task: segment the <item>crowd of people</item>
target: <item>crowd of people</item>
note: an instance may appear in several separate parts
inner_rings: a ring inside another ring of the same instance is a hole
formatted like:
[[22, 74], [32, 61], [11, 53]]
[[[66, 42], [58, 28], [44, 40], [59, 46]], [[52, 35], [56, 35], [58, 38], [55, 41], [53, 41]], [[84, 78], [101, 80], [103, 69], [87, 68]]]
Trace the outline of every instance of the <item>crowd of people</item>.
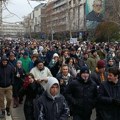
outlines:
[[[21, 104], [25, 104], [23, 109], [26, 120], [84, 120], [91, 120], [92, 109], [96, 109], [96, 120], [120, 120], [120, 43], [101, 43], [83, 42], [71, 43], [68, 41], [51, 41], [29, 40], [17, 40], [7, 41], [1, 40], [0, 43], [0, 93], [0, 118], [5, 117], [5, 111], [9, 117], [10, 113], [10, 107], [17, 108]], [[4, 102], [4, 97], [6, 97], [7, 104], [5, 106]]]

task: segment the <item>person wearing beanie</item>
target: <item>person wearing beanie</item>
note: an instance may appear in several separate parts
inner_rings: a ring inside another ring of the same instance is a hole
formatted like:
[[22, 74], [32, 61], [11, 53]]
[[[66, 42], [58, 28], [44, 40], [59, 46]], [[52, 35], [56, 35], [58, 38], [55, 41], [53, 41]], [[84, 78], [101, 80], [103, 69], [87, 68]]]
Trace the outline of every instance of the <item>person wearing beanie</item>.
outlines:
[[59, 60], [60, 62], [59, 55], [56, 53], [54, 53], [53, 57], [48, 66], [53, 76], [56, 77], [56, 75], [58, 72], [60, 68], [60, 64]]
[[88, 68], [89, 66], [90, 71], [93, 71], [91, 72], [95, 71], [97, 63], [100, 59], [98, 54], [97, 53], [97, 52], [94, 48], [92, 51], [91, 49], [91, 54], [87, 60]]
[[54, 57], [58, 57], [60, 56], [56, 53], [53, 54], [53, 59]]
[[88, 67], [84, 66], [80, 69], [80, 73], [77, 76], [75, 80], [71, 81], [68, 85], [66, 89], [65, 95], [66, 97], [66, 99], [71, 107], [71, 112], [73, 116], [73, 120], [90, 120], [91, 115], [92, 113], [92, 109], [94, 109], [96, 101], [97, 95], [97, 85], [92, 81], [90, 77], [90, 73]]
[[[97, 84], [97, 88], [98, 90], [102, 82], [106, 81], [107, 80], [107, 76], [108, 74], [105, 70], [106, 64], [104, 60], [100, 60], [97, 62], [96, 69], [95, 71], [91, 73], [91, 79]], [[97, 105], [96, 106], [96, 114], [97, 112], [96, 116], [98, 116], [98, 111], [99, 109]]]
[[80, 74], [85, 73], [89, 74], [90, 73], [88, 67], [87, 66], [83, 66], [80, 71]]
[[107, 72], [105, 70], [106, 64], [104, 60], [99, 60], [97, 63], [96, 70], [95, 71], [91, 73], [91, 76], [92, 80], [97, 84], [98, 88], [101, 83], [102, 82], [106, 80], [107, 78]]
[[76, 52], [76, 56], [80, 59], [82, 56], [82, 54], [81, 47], [79, 47]]
[[65, 99], [60, 93], [60, 87], [59, 83], [57, 79], [53, 77], [48, 77], [47, 88], [45, 92], [44, 92], [40, 98], [39, 97], [35, 104], [35, 112], [34, 110], [35, 115], [33, 116], [35, 116], [35, 120], [68, 120], [69, 114], [70, 114], [69, 112], [69, 108]]

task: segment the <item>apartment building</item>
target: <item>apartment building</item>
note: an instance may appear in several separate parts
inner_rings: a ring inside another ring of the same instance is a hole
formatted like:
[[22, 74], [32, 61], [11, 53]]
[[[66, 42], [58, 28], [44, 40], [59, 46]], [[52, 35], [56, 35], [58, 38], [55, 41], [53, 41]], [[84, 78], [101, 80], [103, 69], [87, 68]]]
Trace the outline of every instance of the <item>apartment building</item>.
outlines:
[[3, 36], [9, 35], [12, 36], [23, 36], [25, 32], [24, 26], [20, 23], [13, 23], [11, 24], [2, 24], [0, 27], [0, 35]]
[[73, 31], [77, 32], [83, 30], [85, 30], [85, 0], [53, 0], [45, 4], [41, 4], [35, 7], [31, 14], [30, 12], [28, 21], [28, 25], [29, 26], [25, 27], [31, 29], [27, 31], [36, 32], [43, 32], [48, 34], [62, 32], [69, 31]]

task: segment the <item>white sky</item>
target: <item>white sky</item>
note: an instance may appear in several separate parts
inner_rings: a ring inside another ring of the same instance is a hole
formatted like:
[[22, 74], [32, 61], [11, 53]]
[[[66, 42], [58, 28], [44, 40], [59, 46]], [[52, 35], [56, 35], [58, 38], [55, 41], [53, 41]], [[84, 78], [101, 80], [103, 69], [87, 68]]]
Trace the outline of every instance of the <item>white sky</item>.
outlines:
[[[29, 5], [27, 0], [9, 0], [9, 1], [7, 5], [8, 10], [13, 13], [17, 15], [17, 16], [11, 14], [6, 10], [3, 11], [3, 21], [8, 22], [15, 22], [22, 21], [23, 20], [23, 16], [25, 16], [32, 12], [32, 10], [33, 10], [35, 6], [37, 6], [40, 2], [31, 1], [31, 3], [30, 1], [31, 6]], [[19, 17], [20, 18], [17, 17], [18, 15]], [[31, 7], [32, 5], [32, 9]]]

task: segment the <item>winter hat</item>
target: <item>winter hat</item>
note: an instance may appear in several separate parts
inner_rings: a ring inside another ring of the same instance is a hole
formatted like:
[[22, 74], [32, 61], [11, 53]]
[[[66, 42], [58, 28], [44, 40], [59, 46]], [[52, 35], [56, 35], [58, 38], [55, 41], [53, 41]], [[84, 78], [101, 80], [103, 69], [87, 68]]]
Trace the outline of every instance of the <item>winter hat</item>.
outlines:
[[22, 61], [19, 60], [16, 62], [22, 64]]
[[80, 48], [79, 46], [78, 51], [81, 51], [81, 47]]
[[36, 48], [34, 51], [33, 49], [33, 54], [38, 54], [38, 52]]
[[80, 74], [84, 73], [88, 73], [89, 75], [89, 68], [87, 66], [83, 66], [80, 71]]
[[103, 60], [99, 60], [97, 63], [98, 70], [99, 69], [106, 67], [105, 66], [105, 61]]
[[0, 60], [4, 61], [8, 61], [8, 57], [7, 59], [6, 55], [2, 56], [2, 59]]
[[28, 56], [28, 52], [24, 52], [23, 54], [24, 56]]
[[54, 53], [53, 58], [55, 57], [59, 57], [60, 56], [56, 53]]

